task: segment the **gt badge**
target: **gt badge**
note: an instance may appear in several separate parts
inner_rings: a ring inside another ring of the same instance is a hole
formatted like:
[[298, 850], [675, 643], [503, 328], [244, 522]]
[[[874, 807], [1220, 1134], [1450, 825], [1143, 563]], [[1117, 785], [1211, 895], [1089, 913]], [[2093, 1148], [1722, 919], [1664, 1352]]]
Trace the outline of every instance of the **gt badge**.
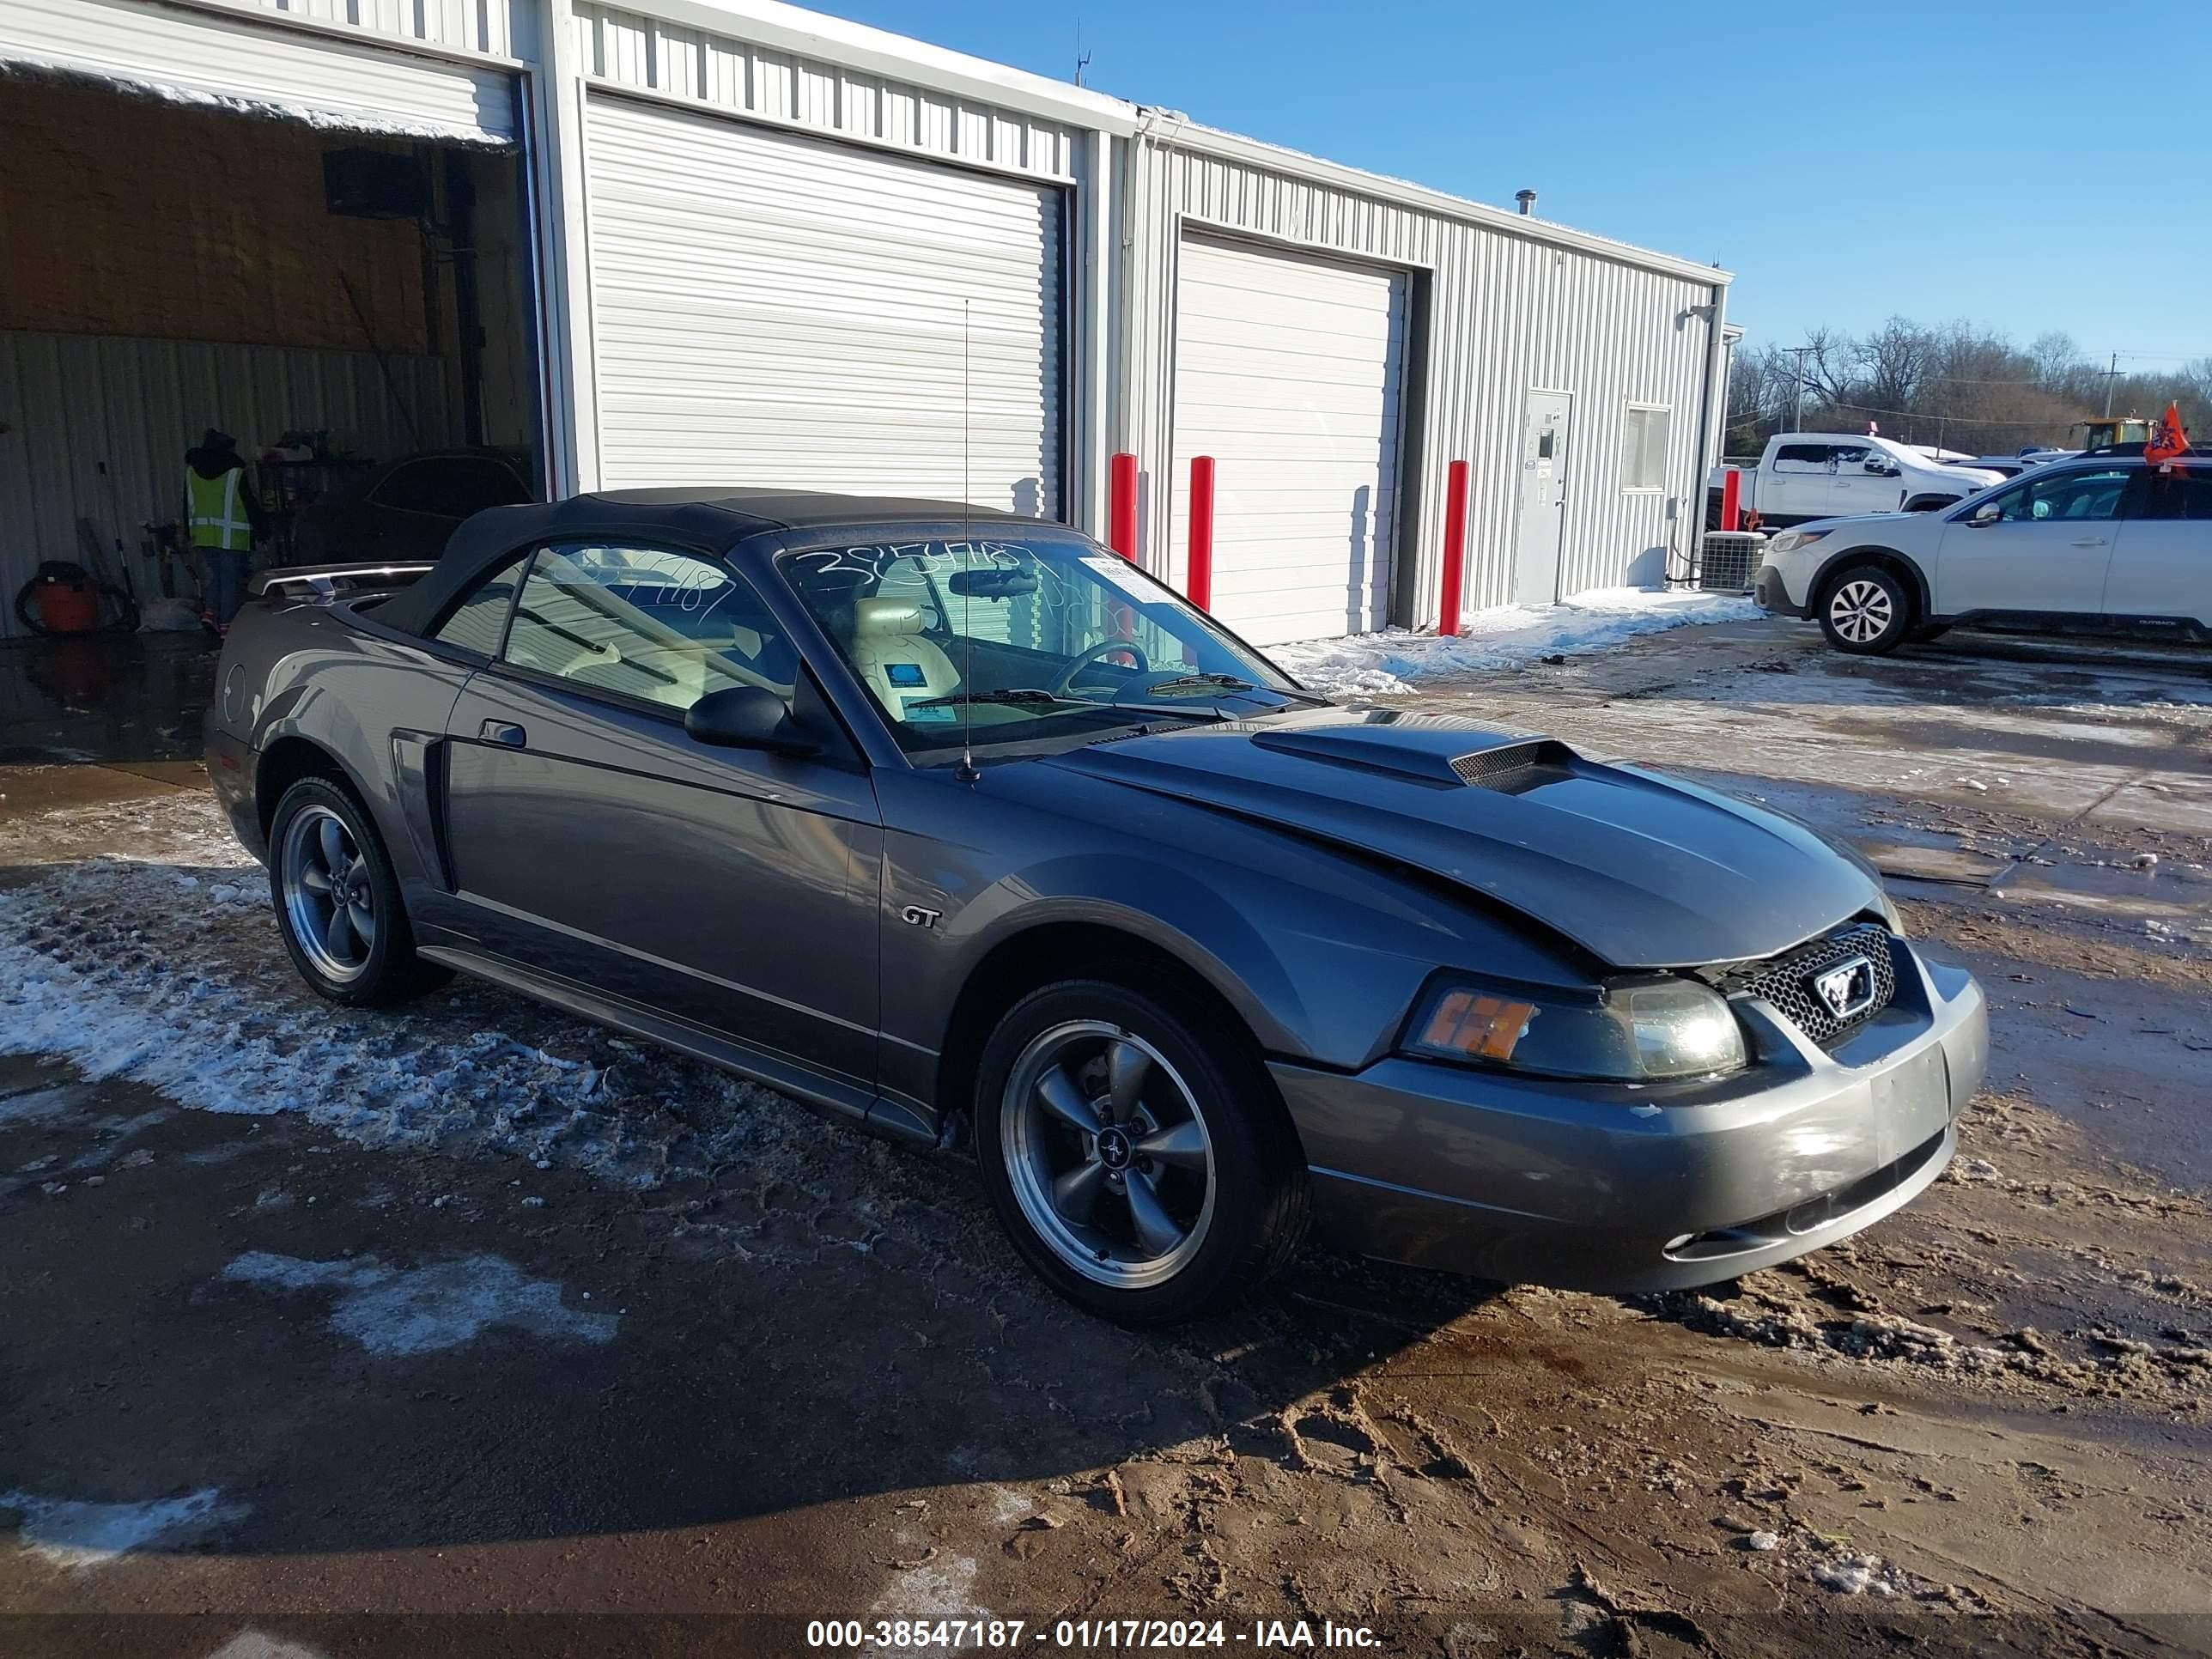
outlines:
[[940, 911], [915, 905], [908, 905], [901, 911], [901, 920], [908, 924], [925, 928], [933, 928], [943, 915]]

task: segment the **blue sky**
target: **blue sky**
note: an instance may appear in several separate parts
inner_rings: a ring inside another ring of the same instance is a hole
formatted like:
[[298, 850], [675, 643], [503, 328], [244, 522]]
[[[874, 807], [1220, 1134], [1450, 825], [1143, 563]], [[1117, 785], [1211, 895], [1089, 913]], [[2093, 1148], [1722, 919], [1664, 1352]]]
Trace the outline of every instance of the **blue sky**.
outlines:
[[2047, 329], [2070, 332], [2086, 353], [2148, 369], [2212, 353], [2212, 169], [2202, 123], [2212, 94], [2212, 16], [2199, 0], [2115, 5], [2021, 0], [1992, 6], [1790, 3], [1698, 8], [1680, 4], [1321, 3], [1301, 0], [810, 0], [819, 9], [1065, 80], [1072, 75], [1079, 10], [1094, 87], [1249, 134], [1505, 206], [1522, 185], [1537, 188], [1543, 216], [1734, 270], [1730, 313], [1759, 342], [1793, 343], [1816, 324], [1858, 331], [1899, 313], [1928, 323], [1967, 318], [2027, 340]]

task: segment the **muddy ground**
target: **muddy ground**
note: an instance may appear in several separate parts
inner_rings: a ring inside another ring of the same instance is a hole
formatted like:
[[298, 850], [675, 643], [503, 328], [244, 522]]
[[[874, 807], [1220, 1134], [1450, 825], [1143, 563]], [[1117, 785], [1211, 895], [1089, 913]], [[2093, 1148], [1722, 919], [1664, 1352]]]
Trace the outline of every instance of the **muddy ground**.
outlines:
[[1794, 626], [1686, 628], [1594, 657], [1473, 678], [1399, 701], [1533, 727], [1724, 783], [1857, 839], [1893, 876], [1912, 931], [1990, 989], [1996, 1059], [1951, 1173], [1905, 1212], [1802, 1263], [1692, 1296], [1623, 1300], [1500, 1287], [1360, 1264], [1317, 1244], [1249, 1306], [1170, 1335], [1128, 1335], [1070, 1313], [1014, 1264], [965, 1169], [864, 1140], [771, 1096], [496, 993], [460, 983], [402, 1015], [340, 1016], [306, 996], [277, 947], [263, 883], [216, 823], [169, 698], [192, 666], [166, 664], [141, 714], [63, 698], [9, 716], [0, 815], [0, 1650], [266, 1659], [380, 1654], [805, 1651], [807, 1619], [1024, 1620], [1024, 1648], [1128, 1646], [1088, 1620], [1182, 1618], [1232, 1649], [1354, 1626], [1389, 1653], [2199, 1652], [2212, 1650], [2212, 670], [2204, 659], [1953, 636], [1886, 662], [1838, 659]]

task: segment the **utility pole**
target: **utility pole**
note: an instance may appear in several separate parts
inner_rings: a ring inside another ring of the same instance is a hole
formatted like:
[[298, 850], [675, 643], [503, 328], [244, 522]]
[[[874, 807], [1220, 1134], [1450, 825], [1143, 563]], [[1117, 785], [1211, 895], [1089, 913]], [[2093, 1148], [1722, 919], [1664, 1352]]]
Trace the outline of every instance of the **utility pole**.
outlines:
[[2114, 387], [2117, 377], [2117, 351], [2112, 355], [2108, 369], [2103, 375], [2106, 381], [2103, 413], [2108, 420], [2112, 414]]
[[1793, 377], [1793, 407], [1791, 431], [1802, 431], [1802, 410], [1805, 386], [1804, 362], [1811, 349], [1808, 345], [1791, 349], [1796, 359], [1796, 367]]

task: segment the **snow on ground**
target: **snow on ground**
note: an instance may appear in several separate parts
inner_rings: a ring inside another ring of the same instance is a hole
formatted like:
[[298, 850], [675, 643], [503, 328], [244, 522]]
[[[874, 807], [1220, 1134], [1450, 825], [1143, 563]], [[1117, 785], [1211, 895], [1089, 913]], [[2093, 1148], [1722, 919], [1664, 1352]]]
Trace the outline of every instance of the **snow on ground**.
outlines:
[[130, 1553], [176, 1542], [237, 1518], [244, 1513], [241, 1506], [223, 1504], [219, 1490], [209, 1487], [182, 1497], [137, 1504], [107, 1504], [53, 1499], [19, 1490], [0, 1493], [0, 1505], [21, 1512], [21, 1540], [31, 1553], [70, 1571], [95, 1567]]
[[573, 1310], [563, 1304], [562, 1286], [552, 1280], [526, 1278], [511, 1261], [484, 1254], [402, 1271], [370, 1256], [317, 1261], [256, 1250], [240, 1256], [225, 1267], [225, 1280], [295, 1291], [327, 1288], [336, 1293], [330, 1328], [381, 1356], [408, 1356], [470, 1344], [492, 1325], [509, 1326], [542, 1338], [604, 1343], [615, 1337], [618, 1321], [615, 1314]]
[[[641, 1188], [740, 1159], [764, 1173], [797, 1174], [831, 1129], [773, 1093], [482, 985], [462, 981], [401, 1011], [354, 1012], [322, 1002], [301, 984], [279, 944], [262, 871], [228, 836], [212, 798], [196, 793], [15, 820], [4, 836], [56, 848], [89, 836], [131, 853], [49, 864], [30, 882], [0, 893], [0, 1054], [65, 1055], [91, 1080], [120, 1077], [154, 1085], [185, 1108], [246, 1115], [298, 1112], [362, 1145], [507, 1154], [543, 1169], [560, 1164]], [[49, 1104], [37, 1095], [8, 1103], [16, 1112], [43, 1112]]]
[[1631, 637], [1692, 624], [1752, 621], [1764, 614], [1752, 599], [1734, 596], [1617, 588], [1593, 590], [1553, 605], [1510, 605], [1476, 611], [1463, 617], [1459, 635], [1448, 637], [1395, 629], [1377, 634], [1269, 647], [1268, 655], [1311, 689], [1333, 696], [1392, 695], [1413, 690], [1413, 682], [1473, 671], [1519, 666], [1549, 655], [1577, 655], [1595, 652]]

